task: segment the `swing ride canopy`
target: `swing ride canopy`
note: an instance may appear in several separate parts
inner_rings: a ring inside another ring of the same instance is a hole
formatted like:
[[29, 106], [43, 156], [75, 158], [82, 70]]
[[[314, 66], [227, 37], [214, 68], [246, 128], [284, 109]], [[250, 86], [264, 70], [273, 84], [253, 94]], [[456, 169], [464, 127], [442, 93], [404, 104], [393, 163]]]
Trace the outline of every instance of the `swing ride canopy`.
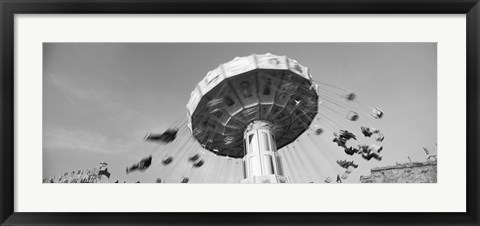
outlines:
[[260, 120], [269, 122], [273, 128], [276, 144], [279, 149], [297, 139], [309, 126], [317, 114], [318, 100], [317, 86], [313, 82], [307, 68], [301, 65], [295, 60], [282, 56], [268, 54], [252, 55], [244, 57], [237, 57], [231, 61], [221, 65], [208, 73], [206, 77], [200, 81], [192, 92], [187, 107], [188, 126], [194, 137], [204, 148], [218, 155], [239, 158], [244, 157], [243, 140], [243, 135], [246, 127], [252, 122]]

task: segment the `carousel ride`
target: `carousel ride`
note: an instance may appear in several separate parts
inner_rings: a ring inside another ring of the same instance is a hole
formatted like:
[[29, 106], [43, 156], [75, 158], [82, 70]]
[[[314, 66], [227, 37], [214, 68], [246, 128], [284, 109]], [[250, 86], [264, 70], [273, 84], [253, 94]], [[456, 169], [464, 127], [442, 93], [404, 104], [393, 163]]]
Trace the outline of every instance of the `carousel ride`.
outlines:
[[235, 158], [242, 158], [244, 173], [244, 183], [285, 183], [289, 181], [282, 171], [282, 161], [276, 150], [293, 142], [308, 128], [317, 114], [318, 106], [318, 95], [308, 69], [297, 62], [284, 56], [267, 55], [253, 55], [245, 57], [238, 57], [209, 72], [205, 78], [196, 86], [187, 105], [188, 125], [194, 138], [207, 150], [217, 155]]

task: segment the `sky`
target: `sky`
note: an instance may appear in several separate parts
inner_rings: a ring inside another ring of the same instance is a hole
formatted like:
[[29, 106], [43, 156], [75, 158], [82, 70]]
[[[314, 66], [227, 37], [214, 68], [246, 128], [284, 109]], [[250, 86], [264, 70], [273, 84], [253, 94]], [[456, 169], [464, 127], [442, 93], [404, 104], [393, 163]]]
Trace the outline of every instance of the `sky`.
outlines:
[[[285, 161], [286, 174], [293, 183], [323, 182], [327, 176], [334, 178], [344, 171], [334, 162], [341, 159], [354, 160], [359, 166], [344, 183], [359, 183], [359, 175], [370, 175], [370, 168], [408, 162], [427, 160], [422, 147], [428, 148], [432, 154], [436, 154], [437, 128], [437, 58], [436, 43], [44, 43], [43, 51], [43, 177], [56, 176], [75, 170], [98, 167], [100, 161], [106, 161], [112, 174], [110, 181], [150, 183], [161, 177], [165, 182], [178, 183], [183, 176], [188, 176], [195, 183], [237, 183], [242, 177], [241, 160], [215, 156], [207, 151], [201, 153], [206, 164], [194, 171], [186, 160], [187, 154], [178, 153], [175, 162], [165, 168], [159, 161], [176, 147], [145, 142], [143, 138], [147, 132], [163, 132], [182, 116], [186, 115], [186, 105], [195, 86], [211, 70], [239, 56], [268, 53], [283, 55], [296, 60], [308, 68], [315, 81], [319, 81], [322, 92], [335, 99], [334, 103], [325, 99], [319, 106], [319, 119], [311, 124], [326, 129], [321, 136], [309, 135], [311, 131], [304, 133], [297, 143], [281, 149], [279, 153]], [[384, 147], [382, 161], [366, 161], [358, 156], [348, 156], [332, 141], [334, 131], [339, 129], [347, 129], [357, 134], [358, 140], [347, 145], [376, 143]], [[152, 165], [146, 172], [126, 174], [124, 169], [150, 154], [154, 157]], [[371, 126], [381, 130], [386, 139], [381, 143], [362, 137], [359, 126]], [[380, 107], [385, 113], [383, 119], [373, 119], [369, 115], [373, 107]], [[346, 102], [340, 97], [350, 89], [358, 96], [355, 102]], [[349, 109], [360, 113], [360, 119], [354, 123], [345, 119]]]

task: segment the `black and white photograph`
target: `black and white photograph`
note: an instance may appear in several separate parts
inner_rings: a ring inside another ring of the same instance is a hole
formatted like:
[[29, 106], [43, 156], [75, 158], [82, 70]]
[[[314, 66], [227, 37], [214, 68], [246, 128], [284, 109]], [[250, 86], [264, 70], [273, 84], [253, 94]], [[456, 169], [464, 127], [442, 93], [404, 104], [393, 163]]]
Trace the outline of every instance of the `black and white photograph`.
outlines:
[[136, 183], [239, 184], [278, 183], [308, 184], [373, 183], [437, 183], [437, 136], [437, 42], [385, 42], [331, 43], [325, 42], [213, 43], [55, 43], [43, 43], [43, 124], [42, 153], [43, 183]]

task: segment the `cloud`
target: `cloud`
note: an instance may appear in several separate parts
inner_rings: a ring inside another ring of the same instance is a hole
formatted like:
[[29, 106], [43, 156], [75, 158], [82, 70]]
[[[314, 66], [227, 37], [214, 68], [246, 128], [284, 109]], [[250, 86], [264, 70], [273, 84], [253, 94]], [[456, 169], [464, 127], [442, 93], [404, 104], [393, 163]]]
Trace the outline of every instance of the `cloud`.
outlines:
[[113, 139], [101, 133], [76, 129], [66, 129], [62, 127], [54, 126], [49, 126], [44, 129], [43, 140], [43, 147], [45, 151], [71, 150], [95, 152], [107, 154], [112, 153], [119, 153], [131, 151], [137, 143], [130, 140]]
[[104, 105], [106, 101], [111, 101], [107, 94], [107, 90], [103, 86], [99, 88], [100, 84], [98, 82], [91, 79], [87, 79], [84, 77], [80, 80], [71, 78], [64, 76], [57, 76], [50, 73], [45, 73], [48, 77], [53, 83], [56, 86], [65, 94], [68, 99], [72, 102], [72, 98], [82, 101], [93, 102], [100, 102]]
[[[64, 76], [57, 76], [51, 73], [46, 73], [48, 77], [52, 82], [62, 93], [75, 110], [76, 115], [81, 115], [102, 112], [102, 111], [109, 112], [113, 112], [120, 117], [124, 117], [141, 118], [146, 121], [151, 120], [153, 118], [136, 109], [132, 104], [129, 104], [127, 100], [129, 96], [124, 94], [122, 89], [117, 86], [117, 90], [110, 90], [100, 82], [93, 79], [82, 78], [81, 80]], [[123, 114], [118, 114], [119, 111]]]

